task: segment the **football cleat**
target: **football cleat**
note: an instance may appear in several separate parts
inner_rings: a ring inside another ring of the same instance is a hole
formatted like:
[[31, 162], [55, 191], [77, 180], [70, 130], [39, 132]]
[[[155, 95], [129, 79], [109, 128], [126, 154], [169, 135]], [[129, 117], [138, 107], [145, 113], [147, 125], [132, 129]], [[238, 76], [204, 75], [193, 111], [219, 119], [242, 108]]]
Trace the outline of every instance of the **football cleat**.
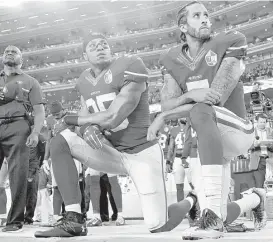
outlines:
[[224, 223], [224, 228], [226, 232], [231, 232], [235, 233], [237, 232], [241, 232], [252, 231], [246, 227], [243, 223], [236, 223], [232, 222], [234, 223], [228, 224]]
[[211, 210], [209, 209], [204, 209], [203, 212], [199, 222], [199, 227], [202, 229], [208, 230], [212, 229], [213, 230], [217, 230], [222, 232], [224, 229], [223, 221]]
[[266, 195], [266, 191], [264, 189], [260, 188], [254, 188], [253, 187], [252, 192], [257, 194], [260, 198], [260, 203], [256, 208], [252, 209], [254, 218], [254, 229], [257, 230], [255, 231], [260, 230], [266, 226], [267, 220], [267, 216], [265, 210]]
[[58, 222], [52, 229], [45, 231], [38, 231], [35, 233], [35, 237], [38, 238], [60, 237], [67, 237], [82, 236], [86, 236], [88, 231], [87, 230], [85, 220], [83, 215], [75, 212], [68, 211], [63, 218], [63, 219]]
[[194, 201], [194, 203], [191, 209], [188, 213], [188, 218], [190, 226], [191, 227], [196, 226], [201, 214], [201, 212], [199, 204], [197, 198], [197, 197], [192, 191], [190, 192], [189, 193], [187, 197], [191, 197]]
[[211, 210], [209, 209], [204, 209], [201, 217], [196, 224], [199, 227], [192, 227], [185, 231], [184, 231], [182, 236], [183, 240], [189, 240], [210, 239], [217, 239], [223, 237], [224, 233], [224, 228], [222, 220]]

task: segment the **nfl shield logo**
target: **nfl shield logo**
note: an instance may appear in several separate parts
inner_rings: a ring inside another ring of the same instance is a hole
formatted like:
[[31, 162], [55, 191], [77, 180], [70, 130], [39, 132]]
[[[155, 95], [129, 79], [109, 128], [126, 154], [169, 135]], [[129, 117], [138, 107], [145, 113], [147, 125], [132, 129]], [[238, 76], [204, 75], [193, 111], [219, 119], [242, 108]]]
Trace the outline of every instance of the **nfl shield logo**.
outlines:
[[112, 73], [110, 69], [105, 73], [104, 78], [106, 84], [110, 84], [112, 81]]
[[209, 50], [205, 57], [206, 62], [208, 66], [215, 66], [217, 63], [217, 54], [210, 50]]

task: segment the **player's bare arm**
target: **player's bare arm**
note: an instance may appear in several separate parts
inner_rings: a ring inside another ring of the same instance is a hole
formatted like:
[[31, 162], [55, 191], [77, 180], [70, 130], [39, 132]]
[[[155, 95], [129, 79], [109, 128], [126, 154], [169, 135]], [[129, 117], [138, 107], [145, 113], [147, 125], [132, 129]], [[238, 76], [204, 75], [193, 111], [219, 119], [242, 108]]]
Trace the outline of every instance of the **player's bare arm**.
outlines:
[[77, 117], [77, 125], [81, 126], [88, 123], [93, 124], [99, 125], [103, 129], [113, 129], [120, 125], [134, 110], [138, 104], [142, 94], [146, 89], [146, 83], [140, 83], [130, 82], [129, 84], [125, 85], [107, 110], [105, 111], [90, 114], [86, 116]]
[[220, 101], [221, 94], [215, 90], [211, 88], [209, 88], [195, 89], [188, 92], [183, 93], [183, 92], [178, 84], [175, 79], [170, 76], [171, 75], [166, 75], [164, 79], [165, 83], [162, 90], [161, 97], [161, 101], [162, 111], [171, 110], [175, 109], [180, 106], [191, 103], [205, 103], [210, 105], [214, 105]]
[[171, 110], [165, 111], [163, 112], [159, 115], [156, 118], [150, 126], [148, 130], [147, 137], [147, 139], [151, 141], [152, 140], [156, 139], [158, 135], [158, 133], [161, 128], [166, 122], [170, 120], [174, 120], [186, 117], [188, 117], [190, 111], [194, 105], [195, 104], [185, 104], [183, 105], [178, 107]]
[[222, 106], [223, 106], [236, 86], [239, 80], [245, 69], [245, 66], [242, 60], [240, 60], [234, 57], [228, 57], [223, 60], [221, 65], [216, 74], [211, 85], [211, 88], [221, 94], [221, 98], [219, 104], [217, 105]]
[[173, 78], [172, 78], [169, 74], [164, 76], [164, 85], [161, 92], [161, 103], [162, 111], [169, 110], [173, 109], [184, 104], [188, 103], [187, 96], [182, 95], [183, 93], [180, 87], [175, 79]]
[[42, 104], [36, 104], [38, 105], [33, 105], [34, 119], [34, 127], [32, 132], [34, 133], [35, 132], [40, 133], [42, 128], [44, 124], [45, 116], [45, 112], [44, 105]]

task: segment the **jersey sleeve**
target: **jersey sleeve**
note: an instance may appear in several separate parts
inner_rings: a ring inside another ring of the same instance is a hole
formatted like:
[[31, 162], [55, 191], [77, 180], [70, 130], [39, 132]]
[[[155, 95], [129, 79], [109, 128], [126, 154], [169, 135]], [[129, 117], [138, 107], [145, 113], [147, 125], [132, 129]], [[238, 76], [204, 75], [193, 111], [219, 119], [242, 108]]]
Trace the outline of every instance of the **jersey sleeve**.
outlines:
[[44, 101], [42, 90], [41, 87], [39, 83], [36, 79], [33, 78], [32, 81], [32, 87], [29, 93], [29, 100], [32, 106], [42, 104], [46, 103]]
[[238, 59], [243, 59], [246, 57], [247, 51], [247, 43], [245, 35], [237, 31], [230, 31], [225, 35], [226, 43], [226, 51], [224, 55], [224, 59], [226, 57], [234, 57]]
[[148, 72], [146, 67], [142, 59], [138, 57], [133, 56], [128, 60], [129, 62], [129, 64], [124, 72], [124, 80], [122, 84], [121, 83], [121, 87], [131, 82], [141, 83], [143, 82], [147, 82], [148, 78]]

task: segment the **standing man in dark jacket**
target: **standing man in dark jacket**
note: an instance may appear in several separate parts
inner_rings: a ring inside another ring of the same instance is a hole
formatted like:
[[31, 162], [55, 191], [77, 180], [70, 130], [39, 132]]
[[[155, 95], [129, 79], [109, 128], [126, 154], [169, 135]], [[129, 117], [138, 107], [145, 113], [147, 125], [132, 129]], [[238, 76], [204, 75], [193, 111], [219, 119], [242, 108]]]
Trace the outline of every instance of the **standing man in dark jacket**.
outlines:
[[[43, 103], [42, 92], [41, 88], [37, 80], [26, 74], [21, 69], [23, 61], [21, 52], [16, 46], [8, 46], [5, 50], [2, 58], [5, 69], [1, 72], [0, 79], [0, 145], [1, 149], [0, 164], [1, 167], [5, 156], [7, 160], [8, 165], [12, 204], [7, 219], [6, 227], [1, 231], [6, 232], [14, 232], [20, 230], [24, 221], [24, 212], [26, 201], [27, 183], [29, 164], [29, 148], [37, 146], [39, 134], [44, 122], [45, 114]], [[27, 115], [32, 111], [34, 115], [34, 128], [31, 130]]]

